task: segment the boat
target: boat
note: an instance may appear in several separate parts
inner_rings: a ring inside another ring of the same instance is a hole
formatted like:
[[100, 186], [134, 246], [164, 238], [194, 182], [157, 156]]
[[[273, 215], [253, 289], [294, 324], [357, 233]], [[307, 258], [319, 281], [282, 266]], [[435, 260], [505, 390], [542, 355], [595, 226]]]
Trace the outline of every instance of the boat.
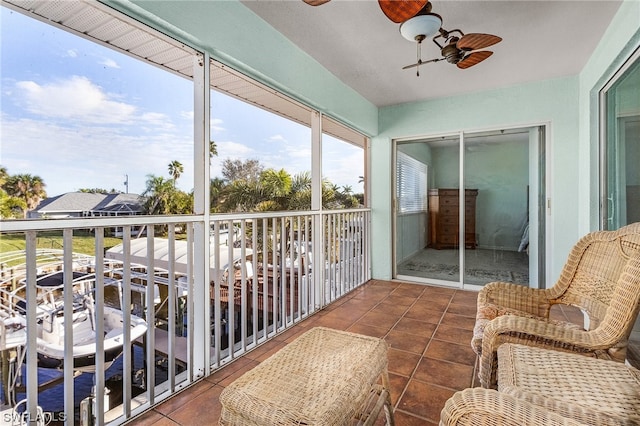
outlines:
[[24, 317], [17, 315], [12, 311], [6, 309], [0, 305], [0, 351], [17, 348], [25, 345], [27, 340], [26, 321]]
[[[110, 304], [104, 303], [102, 316], [104, 335], [100, 336], [96, 334], [97, 316], [94, 294], [96, 282], [95, 265], [90, 257], [80, 257], [73, 260], [73, 279], [71, 284], [72, 298], [73, 345], [71, 351], [65, 349], [65, 293], [63, 263], [49, 262], [44, 267], [39, 265], [36, 281], [36, 310], [38, 366], [44, 368], [63, 368], [65, 356], [72, 354], [74, 370], [85, 372], [95, 371], [96, 342], [99, 338], [103, 342], [105, 369], [123, 352], [125, 314], [119, 302]], [[26, 276], [12, 281], [18, 286], [6, 297], [8, 291], [6, 286], [1, 290], [6, 296], [1, 298], [3, 307], [0, 311], [10, 312], [13, 323], [18, 324], [23, 327], [16, 327], [15, 337], [6, 341], [24, 345], [26, 341], [26, 321], [27, 311], [26, 288]], [[122, 295], [122, 267], [116, 268], [111, 261], [105, 266], [105, 275], [100, 281], [106, 289], [111, 288], [116, 295]], [[133, 342], [143, 336], [147, 330], [147, 322], [138, 315], [129, 314], [129, 341]], [[24, 330], [24, 339], [19, 341], [23, 336], [17, 330]], [[8, 338], [11, 333], [4, 333]]]

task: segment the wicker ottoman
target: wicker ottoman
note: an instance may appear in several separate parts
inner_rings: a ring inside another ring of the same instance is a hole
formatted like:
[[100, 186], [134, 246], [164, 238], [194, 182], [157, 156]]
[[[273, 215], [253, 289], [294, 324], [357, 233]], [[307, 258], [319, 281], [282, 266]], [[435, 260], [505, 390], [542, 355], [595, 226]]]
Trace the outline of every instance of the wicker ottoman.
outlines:
[[381, 339], [317, 326], [305, 333], [251, 370], [244, 374], [224, 389], [220, 396], [222, 410], [219, 424], [224, 425], [322, 425], [373, 424], [383, 407], [388, 425], [393, 423], [393, 416], [389, 393], [387, 366], [387, 343]]
[[530, 403], [547, 408], [586, 424], [605, 424], [602, 420], [595, 422], [591, 421], [601, 415], [608, 417], [606, 424], [640, 425], [640, 370], [615, 361], [598, 359], [576, 354], [516, 344], [502, 344], [498, 350], [498, 390]]

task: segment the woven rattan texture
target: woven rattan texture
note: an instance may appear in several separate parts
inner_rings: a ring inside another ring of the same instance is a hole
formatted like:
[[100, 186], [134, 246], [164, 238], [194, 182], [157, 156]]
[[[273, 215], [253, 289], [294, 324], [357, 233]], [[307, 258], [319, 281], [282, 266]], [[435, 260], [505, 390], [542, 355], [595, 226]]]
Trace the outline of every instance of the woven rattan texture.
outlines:
[[229, 425], [348, 425], [369, 397], [372, 386], [387, 369], [387, 343], [382, 339], [321, 327], [316, 327], [305, 333], [251, 370], [244, 374], [224, 389], [220, 397], [222, 408], [220, 424]]
[[498, 390], [505, 392], [539, 405], [544, 405], [546, 400], [564, 403], [566, 416], [572, 411], [579, 414], [582, 408], [598, 411], [618, 419], [618, 424], [640, 424], [640, 370], [625, 365], [621, 363], [585, 357], [579, 355], [554, 351], [521, 345], [507, 344], [498, 348]]
[[[585, 424], [569, 418], [564, 417], [552, 411], [504, 393], [489, 389], [477, 388], [470, 388], [455, 393], [446, 403], [441, 413], [440, 426], [447, 426], [560, 426], [576, 426]], [[599, 423], [589, 423], [595, 425]]]
[[[553, 287], [544, 290], [532, 289], [525, 285], [501, 282], [488, 283], [478, 294], [477, 314], [471, 348], [480, 356], [479, 379], [483, 387], [495, 387], [497, 363], [496, 350], [502, 343], [518, 343], [580, 353], [598, 357], [624, 361], [626, 354], [627, 341], [638, 313], [640, 298], [640, 222], [620, 228], [616, 231], [598, 231], [587, 234], [573, 247], [559, 279]], [[589, 317], [589, 331], [577, 325], [549, 319], [550, 306], [560, 303], [580, 307]]]

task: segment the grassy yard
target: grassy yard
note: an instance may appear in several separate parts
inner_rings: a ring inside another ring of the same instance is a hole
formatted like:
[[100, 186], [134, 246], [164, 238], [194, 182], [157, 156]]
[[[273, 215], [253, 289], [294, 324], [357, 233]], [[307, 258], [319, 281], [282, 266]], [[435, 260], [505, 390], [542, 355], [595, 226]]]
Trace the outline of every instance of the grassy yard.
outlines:
[[[73, 252], [91, 255], [94, 255], [95, 245], [95, 238], [89, 231], [75, 231], [73, 238]], [[24, 235], [17, 232], [17, 234], [4, 234], [0, 235], [0, 253], [2, 253], [19, 250], [24, 250], [26, 245]], [[61, 231], [50, 231], [48, 232], [39, 232], [37, 235], [37, 247], [51, 249], [63, 249], [63, 240]], [[104, 249], [106, 250], [121, 243], [122, 239], [110, 237], [104, 237]]]

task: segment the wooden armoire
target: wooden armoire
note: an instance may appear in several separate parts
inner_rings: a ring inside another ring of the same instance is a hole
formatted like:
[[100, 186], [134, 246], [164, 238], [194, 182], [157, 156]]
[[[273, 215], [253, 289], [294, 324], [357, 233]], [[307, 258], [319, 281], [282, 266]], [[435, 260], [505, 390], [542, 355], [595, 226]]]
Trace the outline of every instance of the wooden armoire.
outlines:
[[[436, 249], [451, 248], [457, 248], [459, 245], [459, 189], [454, 189], [439, 188], [428, 190], [429, 233], [428, 246]], [[477, 247], [476, 229], [475, 230], [476, 218], [476, 198], [478, 193], [478, 189], [465, 189], [465, 221], [464, 240], [465, 248], [474, 249]]]

